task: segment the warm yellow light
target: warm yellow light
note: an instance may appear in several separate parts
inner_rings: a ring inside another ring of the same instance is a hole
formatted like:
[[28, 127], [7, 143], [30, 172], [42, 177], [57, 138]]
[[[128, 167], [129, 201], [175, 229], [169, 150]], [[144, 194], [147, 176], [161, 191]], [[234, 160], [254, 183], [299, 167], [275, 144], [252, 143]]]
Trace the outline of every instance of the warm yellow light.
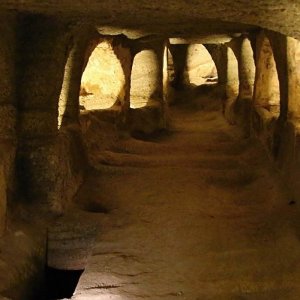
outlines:
[[118, 100], [124, 97], [125, 76], [120, 62], [115, 54], [112, 46], [109, 41], [102, 41], [95, 49], [91, 55], [88, 63], [82, 77], [80, 104], [88, 110], [97, 109], [106, 109], [112, 107]]
[[187, 60], [187, 67], [189, 82], [190, 84], [198, 86], [204, 84], [208, 77], [217, 77], [217, 72], [216, 67], [213, 60], [211, 56], [203, 45], [199, 44], [193, 44], [188, 47]]

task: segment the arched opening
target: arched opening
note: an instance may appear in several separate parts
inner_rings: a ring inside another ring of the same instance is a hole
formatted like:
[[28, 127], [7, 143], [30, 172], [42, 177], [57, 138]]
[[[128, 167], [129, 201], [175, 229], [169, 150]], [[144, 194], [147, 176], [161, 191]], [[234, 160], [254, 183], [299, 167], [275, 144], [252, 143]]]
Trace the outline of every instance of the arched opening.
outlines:
[[144, 107], [148, 105], [151, 100], [156, 100], [158, 95], [156, 95], [161, 85], [160, 79], [162, 79], [160, 73], [161, 64], [158, 62], [158, 58], [156, 53], [152, 50], [142, 50], [141, 52], [137, 53], [134, 59], [132, 68], [131, 79], [130, 104], [130, 108], [134, 109]]
[[269, 39], [265, 36], [263, 36], [261, 42], [258, 55], [258, 60], [256, 64], [256, 79], [255, 86], [254, 103], [256, 107], [264, 110], [269, 113], [269, 117], [274, 118], [278, 118], [280, 114], [280, 89], [278, 75], [276, 65], [272, 48]]
[[213, 60], [211, 56], [205, 47], [201, 44], [192, 44], [188, 46], [187, 53], [187, 59], [185, 72], [186, 84], [194, 86], [199, 86], [205, 84], [218, 83], [218, 76], [217, 69]]
[[114, 51], [112, 44], [109, 40], [102, 40], [96, 47], [89, 58], [88, 63], [83, 73], [80, 92], [80, 105], [82, 109], [89, 110], [100, 110], [112, 108], [120, 102], [120, 99], [123, 99], [125, 94], [125, 76], [120, 62]]

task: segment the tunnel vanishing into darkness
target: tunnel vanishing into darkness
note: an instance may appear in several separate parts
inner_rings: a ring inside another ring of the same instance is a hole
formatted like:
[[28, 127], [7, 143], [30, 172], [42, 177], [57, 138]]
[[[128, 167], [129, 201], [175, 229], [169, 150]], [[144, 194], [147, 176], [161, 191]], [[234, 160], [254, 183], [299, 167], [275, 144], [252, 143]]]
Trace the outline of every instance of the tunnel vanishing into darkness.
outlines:
[[1, 20], [0, 33], [0, 132], [1, 136], [0, 201], [0, 299], [12, 300], [73, 299], [77, 300], [174, 299], [180, 298], [190, 300], [274, 299], [293, 300], [300, 299], [300, 72], [300, 4], [290, 0], [272, 1], [164, 1], [118, 0], [4, 1], [0, 3]]

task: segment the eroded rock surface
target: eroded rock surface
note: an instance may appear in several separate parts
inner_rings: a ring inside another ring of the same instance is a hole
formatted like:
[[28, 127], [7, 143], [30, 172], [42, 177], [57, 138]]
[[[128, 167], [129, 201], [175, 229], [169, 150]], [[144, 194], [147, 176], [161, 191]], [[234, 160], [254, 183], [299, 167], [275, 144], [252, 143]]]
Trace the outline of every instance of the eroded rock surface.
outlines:
[[90, 176], [78, 195], [77, 200], [81, 207], [95, 207], [93, 216], [97, 215], [97, 207], [106, 207], [106, 213], [98, 211], [102, 229], [91, 257], [79, 283], [74, 300], [101, 299], [194, 299], [297, 299], [299, 292], [299, 228], [295, 206], [289, 206], [274, 169], [271, 165], [264, 149], [252, 139], [241, 139], [241, 132], [236, 128], [229, 126], [220, 113], [220, 103], [210, 98], [201, 97], [196, 101], [171, 109], [172, 131], [145, 139], [123, 139], [113, 149], [105, 152], [106, 160], [94, 165], [98, 172]]

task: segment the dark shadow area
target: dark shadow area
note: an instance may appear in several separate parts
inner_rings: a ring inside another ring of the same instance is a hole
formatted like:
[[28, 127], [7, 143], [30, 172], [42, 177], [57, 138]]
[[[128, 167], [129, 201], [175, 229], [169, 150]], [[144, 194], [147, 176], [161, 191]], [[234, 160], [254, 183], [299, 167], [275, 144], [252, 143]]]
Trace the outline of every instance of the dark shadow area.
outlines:
[[45, 300], [49, 300], [66, 299], [64, 298], [70, 299], [74, 293], [80, 278], [84, 270], [61, 270], [53, 268], [46, 266], [46, 295]]
[[110, 213], [110, 209], [105, 206], [102, 204], [96, 201], [88, 201], [87, 203], [79, 204], [79, 208], [85, 211], [93, 213], [101, 213], [106, 214]]
[[136, 139], [139, 140], [153, 142], [158, 142], [163, 141], [170, 137], [172, 135], [172, 131], [170, 131], [166, 129], [161, 129], [149, 134], [141, 131], [135, 131], [131, 133], [131, 136]]

